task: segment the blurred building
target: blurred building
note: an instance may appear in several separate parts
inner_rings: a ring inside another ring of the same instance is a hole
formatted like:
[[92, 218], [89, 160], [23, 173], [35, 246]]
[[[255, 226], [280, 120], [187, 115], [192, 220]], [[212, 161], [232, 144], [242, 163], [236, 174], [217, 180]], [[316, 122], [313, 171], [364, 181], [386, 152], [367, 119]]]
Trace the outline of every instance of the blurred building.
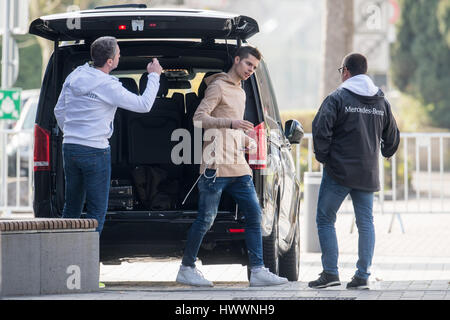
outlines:
[[[248, 41], [258, 47], [262, 53], [269, 68], [278, 103], [280, 110], [317, 109], [323, 99], [321, 90], [322, 70], [326, 77], [331, 77], [332, 83], [324, 94], [327, 94], [341, 82], [336, 70], [339, 66], [344, 55], [350, 51], [356, 51], [365, 54], [369, 61], [369, 72], [377, 85], [389, 92], [388, 72], [389, 68], [389, 44], [395, 41], [394, 24], [399, 15], [398, 0], [353, 0], [348, 8], [341, 3], [332, 6], [328, 3], [328, 16], [326, 12], [327, 0], [160, 0], [151, 0], [151, 7], [181, 7], [224, 11], [249, 16], [257, 20], [261, 31]], [[335, 35], [328, 34], [334, 41], [341, 42], [348, 40], [351, 45], [342, 52], [334, 49], [325, 54], [325, 32], [331, 32]], [[350, 18], [343, 23], [351, 23], [351, 33], [344, 33], [346, 25], [340, 25], [338, 19], [334, 19], [343, 10], [347, 10]], [[326, 18], [330, 25], [335, 25], [333, 30], [325, 30]], [[324, 58], [328, 61], [328, 68], [324, 64]]]
[[280, 110], [284, 110], [304, 108], [317, 108], [320, 103], [319, 98], [319, 86], [321, 65], [320, 61], [322, 28], [323, 1], [311, 0], [281, 0], [277, 1], [269, 0], [184, 0], [183, 7], [217, 10], [247, 15], [257, 20], [261, 31], [248, 41], [260, 49], [271, 73], [272, 82], [275, 89]]

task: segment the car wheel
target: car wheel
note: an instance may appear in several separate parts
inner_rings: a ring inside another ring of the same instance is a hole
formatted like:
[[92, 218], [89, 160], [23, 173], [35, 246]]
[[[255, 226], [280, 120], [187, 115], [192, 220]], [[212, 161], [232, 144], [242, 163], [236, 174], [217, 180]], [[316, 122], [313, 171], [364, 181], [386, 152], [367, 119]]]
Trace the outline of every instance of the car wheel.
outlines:
[[285, 277], [290, 281], [297, 281], [299, 276], [300, 262], [300, 228], [298, 219], [297, 217], [297, 222], [295, 228], [294, 238], [290, 248], [285, 254], [280, 257], [280, 276]]
[[279, 238], [278, 229], [278, 208], [279, 207], [275, 206], [274, 220], [271, 234], [267, 237], [263, 237], [263, 258], [266, 269], [267, 268], [273, 273], [279, 275], [279, 255], [278, 236]]

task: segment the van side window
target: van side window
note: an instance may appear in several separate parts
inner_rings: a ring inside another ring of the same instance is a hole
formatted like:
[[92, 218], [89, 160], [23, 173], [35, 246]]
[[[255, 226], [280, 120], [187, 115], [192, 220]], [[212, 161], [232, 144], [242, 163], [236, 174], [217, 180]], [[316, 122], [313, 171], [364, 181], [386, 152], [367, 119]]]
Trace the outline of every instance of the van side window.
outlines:
[[273, 90], [265, 63], [261, 60], [260, 64], [255, 73], [258, 84], [258, 89], [260, 94], [264, 116], [267, 125], [272, 129], [280, 129], [282, 130], [280, 117], [279, 114], [275, 98], [274, 90]]

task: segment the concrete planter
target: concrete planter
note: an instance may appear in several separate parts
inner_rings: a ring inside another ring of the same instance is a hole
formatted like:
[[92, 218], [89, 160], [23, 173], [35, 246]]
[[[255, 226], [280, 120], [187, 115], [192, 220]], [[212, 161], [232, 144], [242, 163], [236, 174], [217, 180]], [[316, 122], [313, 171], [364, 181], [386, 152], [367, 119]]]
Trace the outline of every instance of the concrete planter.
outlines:
[[98, 290], [99, 270], [99, 237], [95, 229], [98, 221], [87, 219], [31, 219], [29, 220], [0, 220], [0, 296], [11, 296], [89, 292]]

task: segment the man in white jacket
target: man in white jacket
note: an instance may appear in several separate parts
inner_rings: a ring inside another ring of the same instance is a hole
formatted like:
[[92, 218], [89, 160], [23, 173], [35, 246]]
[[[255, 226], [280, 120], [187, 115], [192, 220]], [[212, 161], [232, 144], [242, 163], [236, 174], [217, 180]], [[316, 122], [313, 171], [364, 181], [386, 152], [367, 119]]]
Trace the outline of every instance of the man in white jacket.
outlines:
[[162, 69], [157, 59], [153, 59], [147, 66], [148, 76], [147, 88], [141, 96], [132, 93], [122, 86], [121, 82], [109, 73], [118, 66], [120, 55], [120, 49], [114, 37], [100, 37], [91, 44], [92, 67], [87, 63], [76, 68], [65, 80], [57, 103], [54, 112], [59, 127], [63, 132], [63, 163], [65, 175], [65, 202], [63, 212], [63, 218], [79, 218], [86, 199], [87, 218], [95, 218], [98, 222], [97, 231], [101, 234], [107, 209], [111, 171], [111, 160], [110, 149], [108, 139], [113, 135], [113, 124], [115, 113], [118, 107], [132, 111], [144, 113], [150, 111], [159, 88], [159, 79]]

